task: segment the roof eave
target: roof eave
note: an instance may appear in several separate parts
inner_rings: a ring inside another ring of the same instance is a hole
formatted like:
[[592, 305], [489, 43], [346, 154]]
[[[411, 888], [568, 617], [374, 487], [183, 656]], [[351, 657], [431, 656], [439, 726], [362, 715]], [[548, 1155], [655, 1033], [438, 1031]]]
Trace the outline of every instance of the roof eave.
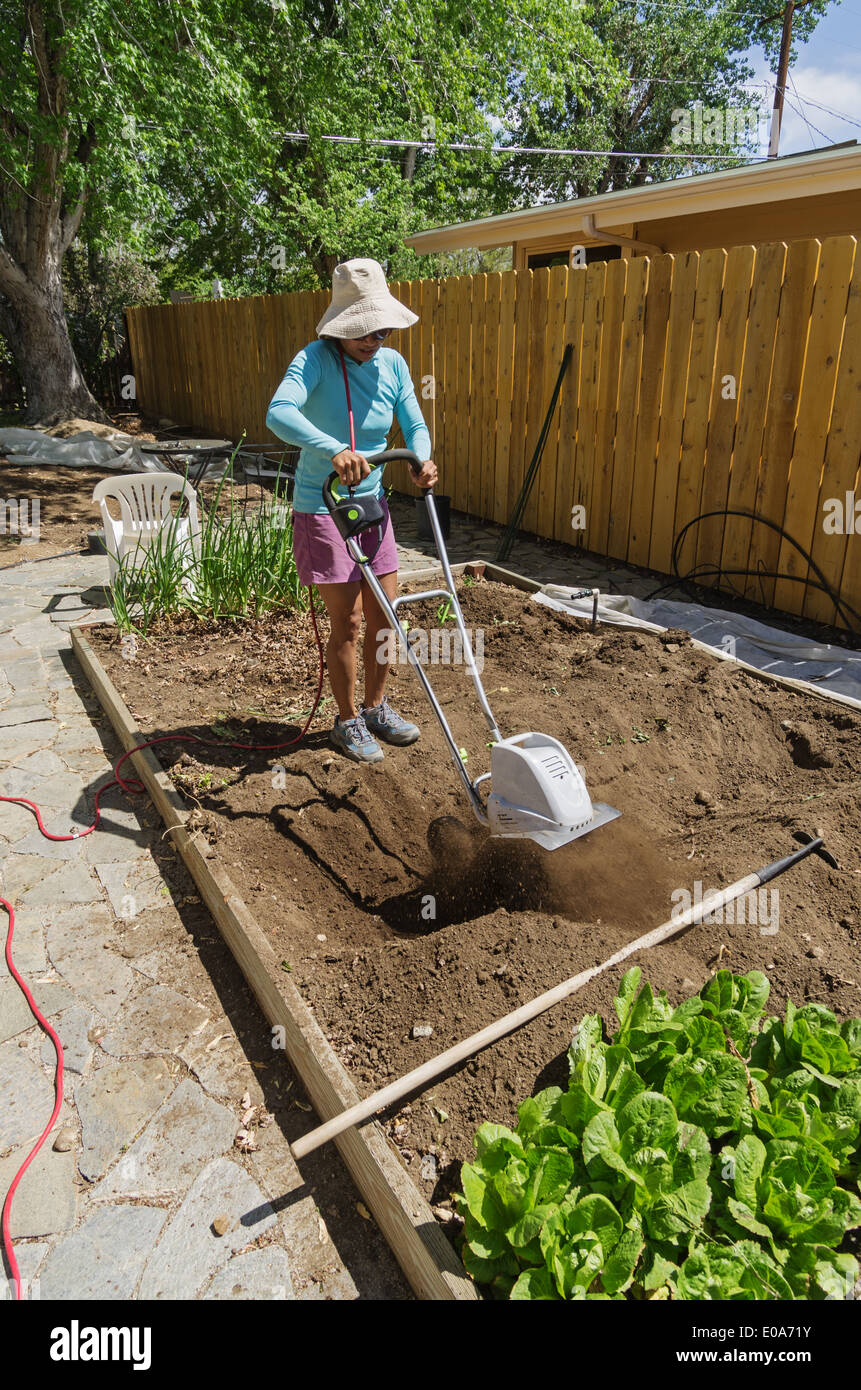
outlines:
[[415, 233], [405, 238], [405, 243], [419, 253], [460, 249], [464, 247], [489, 248], [523, 240], [577, 231], [582, 214], [595, 214], [601, 228], [611, 229], [633, 221], [640, 224], [672, 216], [683, 217], [730, 207], [743, 207], [763, 201], [779, 201], [846, 191], [847, 187], [861, 187], [861, 145], [818, 156], [801, 155], [732, 170], [686, 178], [509, 213]]

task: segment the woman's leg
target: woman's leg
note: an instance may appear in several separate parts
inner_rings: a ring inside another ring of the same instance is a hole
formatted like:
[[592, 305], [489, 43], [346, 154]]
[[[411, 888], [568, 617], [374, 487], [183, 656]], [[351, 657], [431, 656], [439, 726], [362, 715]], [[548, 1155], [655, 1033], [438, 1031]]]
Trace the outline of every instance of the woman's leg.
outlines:
[[326, 649], [327, 666], [332, 690], [341, 720], [346, 721], [358, 715], [354, 700], [357, 667], [357, 652], [362, 613], [361, 583], [356, 581], [343, 583], [317, 585], [329, 616], [331, 629]]
[[[392, 630], [389, 619], [380, 606], [367, 581], [362, 577], [361, 584], [362, 607], [364, 611], [365, 625], [363, 652], [364, 667], [365, 705], [369, 709], [378, 705], [382, 700], [389, 662], [378, 660], [379, 650]], [[396, 571], [376, 576], [383, 591], [390, 600], [396, 598], [398, 575]]]

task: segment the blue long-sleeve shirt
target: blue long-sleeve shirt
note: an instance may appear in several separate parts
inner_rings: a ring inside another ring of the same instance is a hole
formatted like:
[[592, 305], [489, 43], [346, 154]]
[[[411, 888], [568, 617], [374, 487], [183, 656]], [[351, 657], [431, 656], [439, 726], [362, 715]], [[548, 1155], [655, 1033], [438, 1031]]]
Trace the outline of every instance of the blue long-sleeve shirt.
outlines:
[[[326, 513], [321, 487], [333, 468], [332, 457], [350, 446], [348, 409], [342, 368], [337, 346], [319, 338], [300, 351], [293, 359], [268, 408], [265, 426], [280, 439], [301, 447], [296, 474], [293, 503], [296, 512]], [[406, 361], [396, 350], [381, 346], [371, 359], [358, 363], [344, 352], [354, 419], [356, 451], [367, 457], [385, 450], [395, 414], [401, 427], [406, 447], [414, 451], [422, 462], [431, 458], [431, 440], [416, 398]], [[377, 468], [353, 490], [360, 494], [381, 495], [383, 468]]]

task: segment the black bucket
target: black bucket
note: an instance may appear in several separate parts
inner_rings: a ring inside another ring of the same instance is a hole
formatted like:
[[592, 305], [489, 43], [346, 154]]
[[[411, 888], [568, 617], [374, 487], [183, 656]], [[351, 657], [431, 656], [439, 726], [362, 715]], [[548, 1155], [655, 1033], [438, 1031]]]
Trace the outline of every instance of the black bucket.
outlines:
[[[430, 541], [434, 539], [427, 510], [426, 500], [424, 496], [415, 498], [416, 514], [418, 537], [423, 540]], [[447, 541], [450, 535], [450, 497], [446, 495], [440, 495], [434, 494], [435, 507], [443, 538]]]

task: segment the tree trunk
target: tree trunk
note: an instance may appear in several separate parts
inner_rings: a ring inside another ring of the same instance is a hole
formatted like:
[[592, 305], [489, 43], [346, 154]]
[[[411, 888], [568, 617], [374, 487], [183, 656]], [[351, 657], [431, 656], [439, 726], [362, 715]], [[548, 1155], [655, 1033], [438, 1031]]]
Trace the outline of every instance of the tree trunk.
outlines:
[[337, 253], [327, 253], [322, 250], [319, 243], [315, 243], [308, 250], [309, 259], [315, 271], [322, 283], [322, 288], [329, 288], [334, 270], [341, 258]]
[[[64, 208], [64, 180], [69, 157], [68, 78], [64, 56], [65, 24], [60, 4], [29, 0], [26, 9], [28, 31], [27, 43], [34, 65], [39, 122], [31, 129], [0, 100], [0, 127], [4, 135], [26, 144], [26, 160], [31, 171], [29, 188], [6, 176], [0, 184], [0, 328], [7, 342], [26, 395], [25, 423], [51, 426], [74, 416], [110, 423], [86, 384], [69, 337], [64, 307], [61, 277], [62, 261], [80, 226], [87, 194], [86, 183], [73, 206]], [[96, 145], [96, 126], [90, 121], [78, 141], [74, 157], [85, 167]], [[50, 126], [52, 139], [40, 134]]]
[[109, 418], [92, 394], [84, 379], [69, 337], [60, 288], [53, 294], [43, 293], [31, 285], [14, 302], [10, 297], [0, 298], [0, 329], [6, 339], [20, 379], [26, 386], [25, 425], [53, 426], [71, 418], [82, 418], [110, 424]]

